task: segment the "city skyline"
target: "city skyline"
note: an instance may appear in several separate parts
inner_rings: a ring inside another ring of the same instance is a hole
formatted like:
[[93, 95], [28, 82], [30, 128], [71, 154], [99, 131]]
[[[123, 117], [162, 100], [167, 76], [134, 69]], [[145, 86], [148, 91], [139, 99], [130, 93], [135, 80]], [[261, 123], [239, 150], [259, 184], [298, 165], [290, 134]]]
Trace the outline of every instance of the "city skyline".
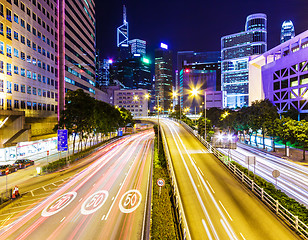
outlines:
[[[269, 3], [264, 0], [259, 1], [256, 7], [253, 3], [237, 0], [231, 4], [224, 0], [218, 4], [208, 4], [203, 1], [197, 1], [193, 4], [188, 4], [183, 1], [158, 2], [141, 5], [134, 1], [124, 1], [103, 3], [96, 0], [98, 14], [97, 15], [97, 45], [103, 58], [112, 57], [116, 56], [116, 29], [122, 22], [123, 3], [127, 9], [127, 20], [130, 25], [130, 39], [138, 38], [146, 40], [149, 54], [152, 59], [154, 58], [154, 49], [158, 47], [160, 42], [166, 42], [174, 52], [179, 51], [191, 50], [198, 51], [216, 51], [220, 49], [220, 38], [225, 35], [231, 34], [244, 28], [242, 19], [253, 13], [264, 13], [268, 15], [268, 49], [272, 48], [280, 43], [280, 33], [282, 22], [288, 19], [293, 21], [297, 34], [306, 30], [307, 20], [305, 16], [305, 11], [308, 7], [301, 5], [301, 0], [293, 1], [287, 0]], [[155, 14], [159, 12], [159, 19], [155, 19]], [[208, 37], [207, 31], [211, 33], [211, 37]], [[217, 12], [219, 12], [220, 17], [217, 17]], [[159, 8], [163, 5], [163, 9]], [[182, 41], [178, 41], [179, 37]]]

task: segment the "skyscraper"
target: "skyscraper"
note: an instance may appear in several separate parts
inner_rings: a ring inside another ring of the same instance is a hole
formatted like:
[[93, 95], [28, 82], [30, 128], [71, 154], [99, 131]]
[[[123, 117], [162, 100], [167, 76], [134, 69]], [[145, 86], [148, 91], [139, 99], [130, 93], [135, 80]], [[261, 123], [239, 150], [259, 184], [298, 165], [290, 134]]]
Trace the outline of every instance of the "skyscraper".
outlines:
[[248, 106], [249, 85], [248, 78], [248, 63], [251, 56], [264, 53], [267, 49], [267, 18], [265, 14], [257, 14], [249, 15], [246, 20], [245, 29], [246, 31], [225, 36], [221, 38], [222, 81], [223, 101], [223, 106], [229, 108], [234, 108]]
[[281, 43], [285, 42], [289, 40], [295, 36], [295, 31], [293, 23], [291, 20], [287, 20], [283, 22], [281, 29], [281, 34], [280, 41]]
[[167, 113], [171, 106], [172, 96], [172, 86], [173, 82], [172, 73], [172, 52], [173, 51], [169, 50], [167, 45], [162, 43], [160, 48], [156, 49], [155, 52], [155, 96], [157, 97], [156, 102], [157, 103], [158, 101], [160, 107], [164, 113]]
[[75, 90], [81, 88], [95, 98], [95, 48], [95, 5], [93, 0], [77, 1], [71, 1], [59, 0], [59, 5], [56, 9], [56, 13], [59, 17], [59, 32], [58, 36], [59, 56], [59, 110], [64, 110], [65, 92], [68, 90]]
[[134, 40], [129, 40], [128, 42], [131, 48], [131, 53], [132, 55], [136, 55], [145, 56], [146, 54], [146, 41], [138, 39], [132, 39]]

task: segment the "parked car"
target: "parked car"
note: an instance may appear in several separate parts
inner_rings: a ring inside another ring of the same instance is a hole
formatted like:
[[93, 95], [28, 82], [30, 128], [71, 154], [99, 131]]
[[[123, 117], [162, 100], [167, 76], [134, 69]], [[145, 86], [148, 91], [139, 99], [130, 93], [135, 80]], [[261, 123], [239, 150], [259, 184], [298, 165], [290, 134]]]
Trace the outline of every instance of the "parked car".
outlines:
[[14, 172], [18, 170], [18, 167], [8, 164], [4, 165], [1, 165], [0, 168], [0, 176], [6, 175], [6, 168], [10, 169], [9, 170], [9, 174], [10, 173]]
[[33, 160], [25, 159], [22, 159], [15, 161], [16, 162], [12, 165], [14, 166], [19, 168], [19, 169], [28, 167], [29, 166], [34, 165], [34, 161]]

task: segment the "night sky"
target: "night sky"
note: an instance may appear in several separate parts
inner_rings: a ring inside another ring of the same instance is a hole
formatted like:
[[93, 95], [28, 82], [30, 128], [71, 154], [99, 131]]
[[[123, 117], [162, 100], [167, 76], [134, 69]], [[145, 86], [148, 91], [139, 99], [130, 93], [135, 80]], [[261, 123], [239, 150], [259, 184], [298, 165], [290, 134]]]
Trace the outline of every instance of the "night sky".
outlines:
[[95, 0], [96, 4], [97, 24], [97, 46], [100, 50], [102, 59], [116, 56], [116, 28], [122, 24], [122, 7], [125, 3], [127, 10], [127, 20], [129, 24], [129, 39], [137, 38], [147, 41], [147, 51], [152, 59], [154, 58], [154, 49], [158, 47], [161, 41], [167, 43], [174, 52], [183, 50], [204, 51], [220, 51], [220, 38], [225, 35], [232, 34], [237, 32], [244, 31], [246, 18], [249, 14], [258, 13], [263, 13], [267, 14], [268, 20], [268, 49], [269, 49], [279, 44], [281, 26], [284, 20], [292, 20], [295, 27], [296, 35], [308, 29], [308, 1], [305, 0], [200, 0], [185, 1], [181, 0], [130, 0], [125, 1], [117, 0]]

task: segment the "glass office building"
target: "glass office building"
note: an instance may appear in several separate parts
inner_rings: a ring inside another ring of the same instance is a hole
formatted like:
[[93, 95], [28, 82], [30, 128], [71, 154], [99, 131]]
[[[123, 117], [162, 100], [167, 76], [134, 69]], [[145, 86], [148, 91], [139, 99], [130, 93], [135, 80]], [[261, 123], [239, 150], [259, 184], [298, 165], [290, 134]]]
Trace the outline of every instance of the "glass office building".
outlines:
[[291, 20], [286, 20], [288, 21], [284, 21], [282, 25], [281, 32], [281, 39], [280, 37], [281, 43], [285, 42], [289, 40], [295, 36], [295, 31], [293, 23]]
[[255, 55], [259, 55], [267, 51], [267, 18], [265, 14], [255, 14], [247, 16], [244, 32], [237, 33], [225, 36], [221, 38], [221, 56], [222, 66], [221, 73], [223, 97], [223, 108], [236, 108], [246, 106], [248, 106], [249, 85], [248, 76], [248, 63], [251, 56]]

